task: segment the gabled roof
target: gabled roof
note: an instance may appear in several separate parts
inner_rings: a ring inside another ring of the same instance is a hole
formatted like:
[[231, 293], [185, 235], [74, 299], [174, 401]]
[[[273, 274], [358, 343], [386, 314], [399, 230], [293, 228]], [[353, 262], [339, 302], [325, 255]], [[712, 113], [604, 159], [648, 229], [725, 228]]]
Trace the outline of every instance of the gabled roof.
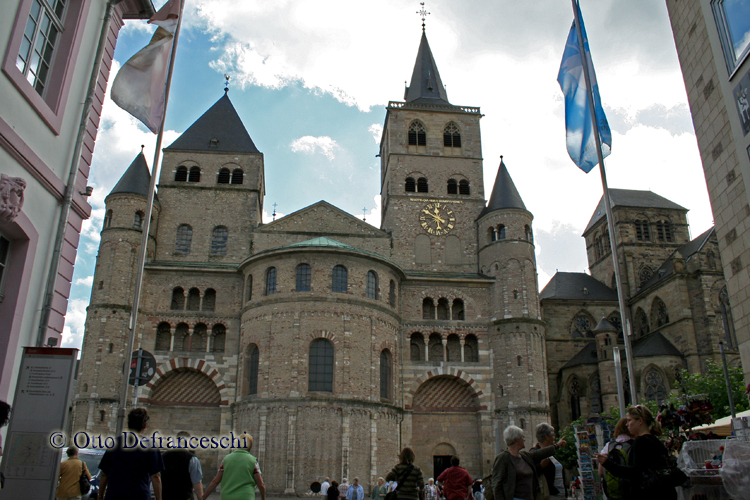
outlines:
[[411, 79], [410, 85], [406, 90], [404, 98], [406, 102], [446, 104], [450, 104], [447, 97], [447, 93], [443, 85], [426, 36], [425, 32], [423, 31], [417, 56]]
[[608, 287], [594, 278], [587, 274], [583, 273], [557, 272], [545, 287], [540, 294], [540, 300], [550, 299], [565, 300], [600, 301], [612, 301], [616, 302], [618, 300], [616, 291]]
[[147, 198], [150, 185], [151, 175], [142, 151], [136, 157], [109, 194], [125, 193], [141, 195]]
[[221, 98], [198, 119], [176, 140], [165, 150], [182, 150], [227, 153], [260, 153], [254, 144], [229, 98], [227, 92], [222, 98]]
[[606, 331], [613, 331], [617, 328], [604, 317], [602, 317], [602, 318], [592, 332], [597, 333], [595, 332]]
[[633, 342], [633, 353], [634, 357], [673, 356], [682, 357], [682, 353], [664, 336], [661, 332], [657, 331], [639, 339]]
[[596, 347], [596, 342], [591, 341], [561, 368], [564, 369], [587, 364], [598, 364], [598, 359]]
[[648, 289], [674, 274], [673, 258], [679, 252], [680, 256], [687, 262], [697, 253], [702, 249], [705, 244], [714, 232], [714, 227], [711, 228], [699, 236], [684, 245], [670, 255], [649, 280], [644, 283], [640, 288], [639, 293]]
[[522, 199], [501, 157], [501, 161], [498, 170], [495, 182], [491, 196], [486, 208], [480, 213], [480, 217], [492, 211], [509, 208], [515, 208], [526, 209]]
[[[677, 210], [687, 212], [687, 209], [665, 198], [650, 191], [631, 190], [623, 189], [609, 189], [612, 206], [648, 208], [655, 208]], [[606, 212], [602, 196], [584, 232], [585, 235], [598, 221], [606, 216]]]

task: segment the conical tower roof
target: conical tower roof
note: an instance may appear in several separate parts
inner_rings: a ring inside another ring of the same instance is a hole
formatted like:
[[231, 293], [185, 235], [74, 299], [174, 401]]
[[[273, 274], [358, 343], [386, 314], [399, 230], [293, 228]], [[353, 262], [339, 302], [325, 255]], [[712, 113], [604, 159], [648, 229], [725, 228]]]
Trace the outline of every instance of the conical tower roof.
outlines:
[[115, 186], [109, 194], [125, 193], [141, 195], [147, 198], [150, 184], [151, 175], [142, 150], [136, 157]]
[[260, 153], [254, 144], [229, 98], [226, 91], [225, 95], [221, 98], [188, 128], [182, 135], [165, 150], [181, 150], [229, 153]]
[[423, 31], [418, 53], [413, 72], [410, 84], [405, 93], [405, 102], [449, 104], [446, 91], [443, 85], [428, 42], [425, 32]]
[[514, 184], [504, 163], [501, 156], [501, 160], [491, 196], [487, 206], [480, 215], [480, 217], [490, 212], [497, 210], [511, 208], [518, 208], [527, 210], [518, 191]]

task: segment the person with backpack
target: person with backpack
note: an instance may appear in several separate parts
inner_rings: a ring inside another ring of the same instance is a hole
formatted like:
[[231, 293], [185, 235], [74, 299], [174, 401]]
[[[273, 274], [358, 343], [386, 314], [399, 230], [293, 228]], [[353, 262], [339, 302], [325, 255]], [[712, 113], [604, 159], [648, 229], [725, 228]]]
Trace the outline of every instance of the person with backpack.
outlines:
[[[616, 425], [614, 431], [615, 439], [605, 444], [600, 455], [607, 456], [616, 463], [620, 465], [628, 465], [628, 456], [632, 445], [633, 437], [627, 429], [627, 418], [621, 418]], [[613, 500], [621, 500], [628, 496], [629, 488], [629, 482], [614, 475], [599, 464], [599, 474], [602, 479], [602, 483], [603, 489], [608, 499]]]

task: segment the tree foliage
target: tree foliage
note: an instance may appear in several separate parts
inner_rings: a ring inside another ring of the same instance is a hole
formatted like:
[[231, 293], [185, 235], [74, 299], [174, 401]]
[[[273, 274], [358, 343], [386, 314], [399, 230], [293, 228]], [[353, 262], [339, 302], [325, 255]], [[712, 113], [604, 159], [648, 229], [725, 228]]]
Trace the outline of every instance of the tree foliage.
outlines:
[[[714, 408], [714, 418], [718, 419], [730, 415], [729, 401], [722, 364], [708, 359], [705, 366], [705, 374], [690, 373], [686, 370], [681, 371], [682, 381], [682, 386], [679, 397], [674, 402], [679, 404], [684, 396], [707, 394]], [[728, 367], [729, 376], [736, 413], [750, 409], [750, 403], [745, 395], [745, 387], [742, 367]]]

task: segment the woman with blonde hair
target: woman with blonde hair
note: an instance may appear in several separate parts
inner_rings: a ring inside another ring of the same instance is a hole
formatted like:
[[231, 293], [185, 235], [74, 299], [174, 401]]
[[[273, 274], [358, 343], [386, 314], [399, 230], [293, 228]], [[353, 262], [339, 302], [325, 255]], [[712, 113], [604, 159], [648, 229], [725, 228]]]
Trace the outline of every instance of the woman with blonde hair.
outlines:
[[421, 469], [413, 463], [416, 457], [414, 452], [410, 447], [405, 447], [399, 455], [399, 462], [385, 477], [386, 481], [396, 481], [397, 484], [396, 488], [398, 500], [420, 500], [420, 493], [424, 488], [424, 481]]
[[266, 500], [266, 491], [257, 458], [250, 454], [253, 444], [253, 438], [248, 434], [243, 434], [237, 438], [233, 438], [232, 445], [238, 442], [239, 446], [231, 453], [225, 457], [217, 474], [203, 494], [202, 500], [206, 500], [218, 484], [222, 484], [221, 493], [221, 500], [254, 500], [256, 485], [260, 491], [262, 500]]

